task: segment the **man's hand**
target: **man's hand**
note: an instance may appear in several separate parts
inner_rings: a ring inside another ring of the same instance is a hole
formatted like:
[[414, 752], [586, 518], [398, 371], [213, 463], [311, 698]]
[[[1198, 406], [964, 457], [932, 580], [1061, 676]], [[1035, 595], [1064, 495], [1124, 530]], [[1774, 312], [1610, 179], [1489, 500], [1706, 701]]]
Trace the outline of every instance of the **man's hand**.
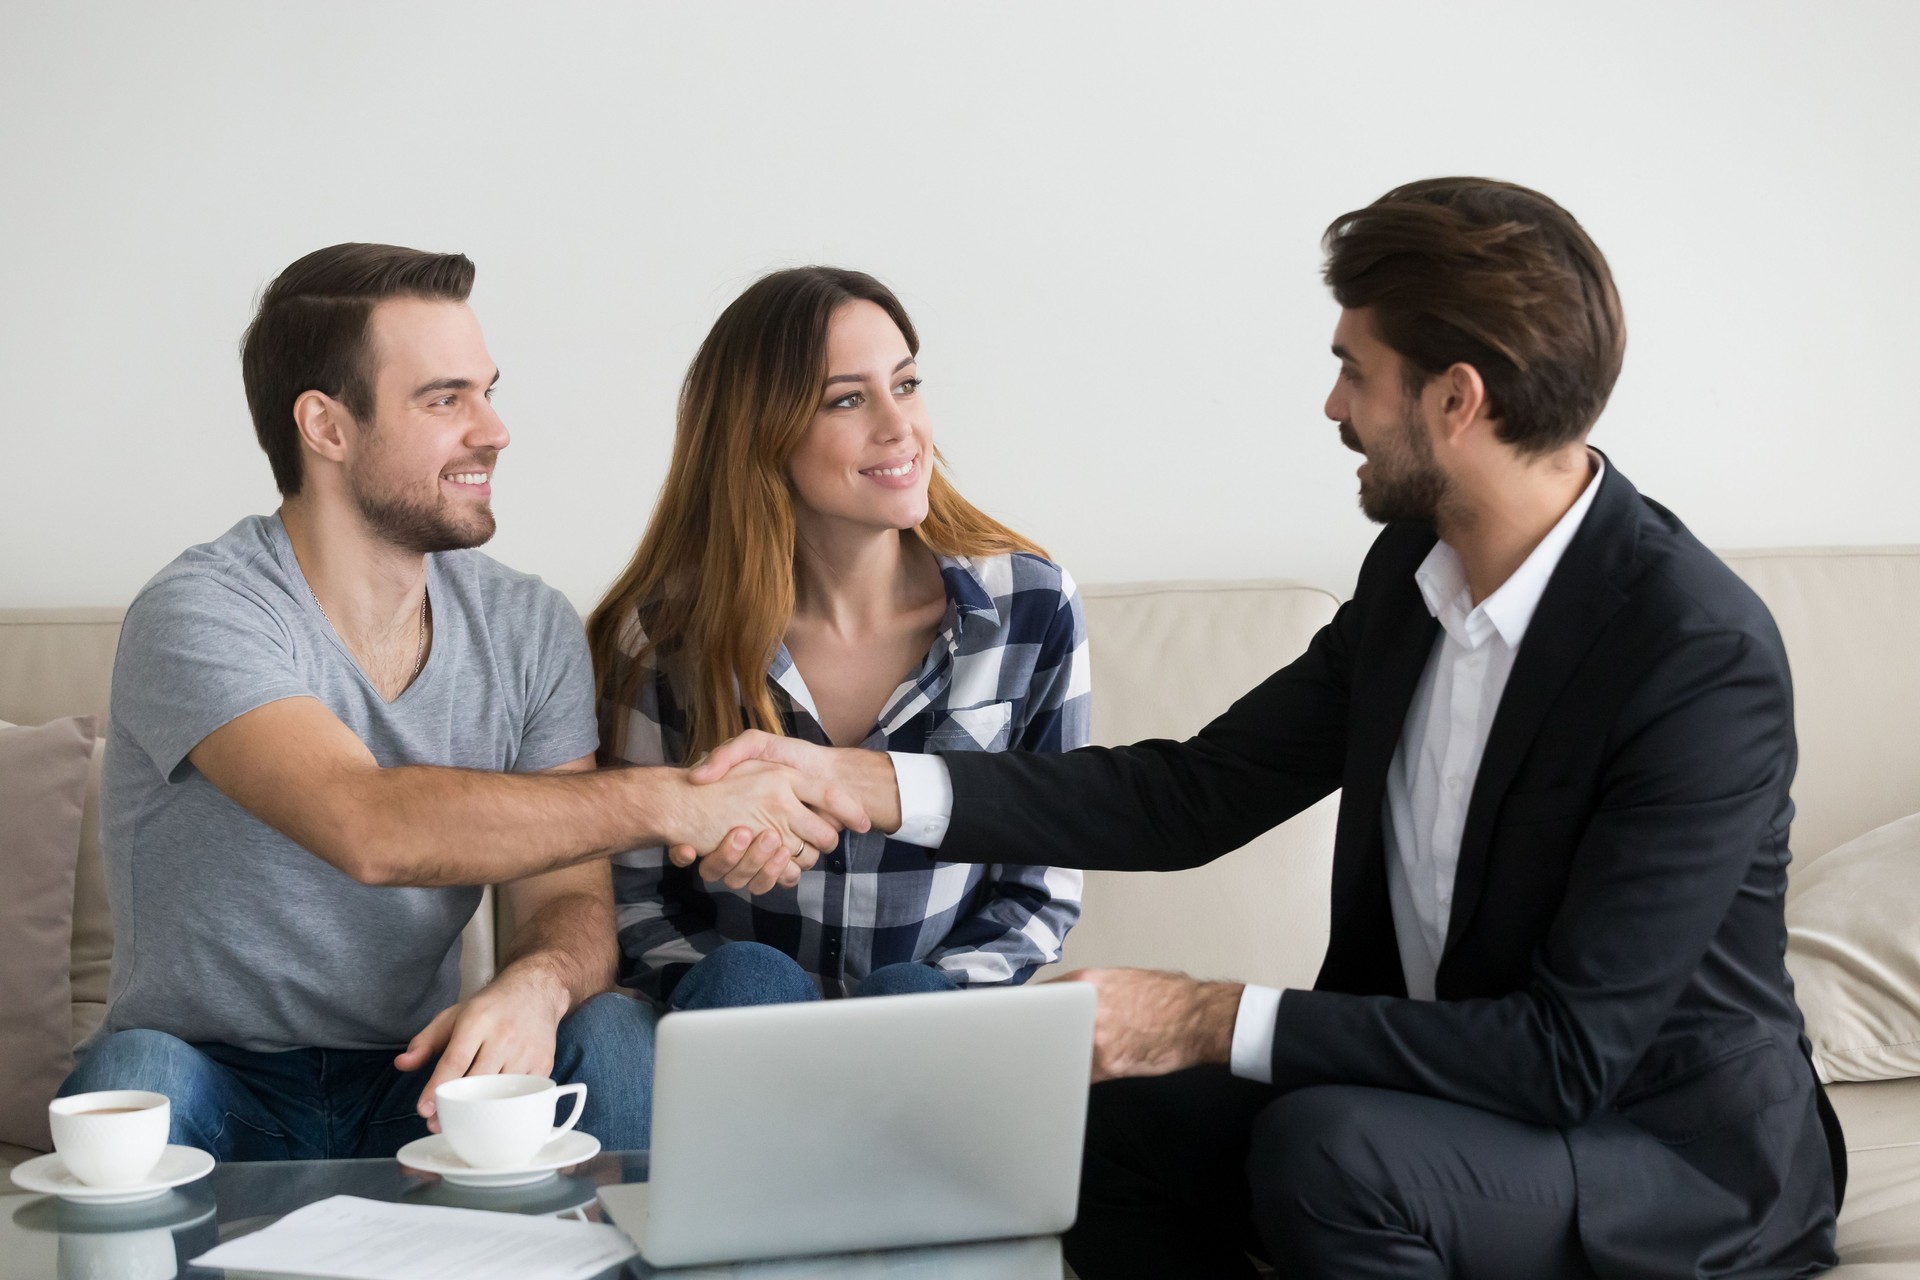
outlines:
[[747, 730], [714, 749], [689, 770], [690, 780], [703, 785], [717, 782], [738, 766], [750, 761], [766, 761], [784, 765], [815, 777], [826, 778], [832, 775], [835, 755], [843, 754], [839, 749], [823, 746], [792, 737], [772, 734], [759, 730]]
[[1127, 968], [1075, 970], [1058, 978], [1062, 981], [1082, 981], [1094, 986], [1098, 994], [1092, 1073], [1094, 1082], [1117, 1078], [1160, 1075], [1207, 1063], [1230, 1063], [1233, 1035], [1243, 984], [1200, 981], [1179, 973]]
[[748, 759], [712, 775], [705, 785], [683, 788], [670, 855], [677, 865], [691, 865], [699, 856], [702, 879], [759, 894], [779, 884], [791, 887], [824, 849], [837, 844], [841, 828], [865, 832], [871, 826], [865, 808], [835, 782], [774, 760]]
[[[688, 779], [702, 788], [721, 785], [752, 765], [778, 765], [795, 771], [858, 811], [862, 822], [842, 824], [860, 832], [876, 827], [887, 832], [898, 830], [901, 822], [899, 792], [890, 758], [883, 752], [825, 747], [798, 739], [750, 729], [721, 745], [687, 772]], [[762, 869], [767, 863], [756, 856], [765, 848], [766, 831], [755, 839], [750, 828], [731, 831], [724, 845], [694, 845], [684, 842], [669, 847], [669, 856], [676, 865], [687, 866], [709, 851], [729, 857], [740, 855], [742, 865]], [[797, 884], [799, 868], [785, 867], [779, 873], [778, 884]], [[716, 868], [736, 864], [708, 860]], [[813, 865], [810, 857], [802, 866]]]
[[434, 1093], [441, 1083], [467, 1075], [504, 1074], [549, 1075], [553, 1066], [557, 1027], [571, 1003], [564, 984], [540, 971], [509, 969], [470, 999], [441, 1011], [409, 1044], [393, 1063], [401, 1071], [417, 1070], [439, 1054], [438, 1064], [423, 1089], [415, 1108], [434, 1132], [439, 1132]]

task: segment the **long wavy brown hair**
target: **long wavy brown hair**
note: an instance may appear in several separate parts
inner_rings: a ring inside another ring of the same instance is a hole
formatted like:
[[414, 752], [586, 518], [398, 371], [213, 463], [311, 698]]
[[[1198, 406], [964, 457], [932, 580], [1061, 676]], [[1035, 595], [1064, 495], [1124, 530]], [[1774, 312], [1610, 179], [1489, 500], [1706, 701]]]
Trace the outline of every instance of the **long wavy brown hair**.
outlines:
[[[688, 716], [687, 739], [690, 755], [710, 749], [749, 727], [783, 732], [765, 676], [789, 625], [795, 602], [796, 530], [788, 467], [826, 393], [829, 324], [835, 312], [850, 301], [867, 300], [887, 311], [916, 357], [920, 346], [911, 320], [895, 295], [871, 275], [840, 268], [809, 266], [774, 272], [753, 284], [725, 309], [700, 347], [681, 387], [671, 465], [644, 536], [629, 564], [589, 617], [587, 630], [600, 697], [603, 748], [618, 753], [635, 687], [653, 668], [668, 671]], [[935, 554], [975, 556], [1042, 549], [964, 500], [946, 476], [936, 450], [927, 517], [912, 533]]]

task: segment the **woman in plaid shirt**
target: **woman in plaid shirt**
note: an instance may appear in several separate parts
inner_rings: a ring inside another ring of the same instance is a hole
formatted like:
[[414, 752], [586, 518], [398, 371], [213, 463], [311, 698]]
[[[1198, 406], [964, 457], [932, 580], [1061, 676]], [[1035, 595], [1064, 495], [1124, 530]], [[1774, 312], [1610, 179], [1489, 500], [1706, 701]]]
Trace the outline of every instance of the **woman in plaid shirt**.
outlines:
[[[602, 763], [682, 764], [751, 726], [820, 743], [900, 751], [1069, 750], [1088, 742], [1090, 682], [1083, 616], [1072, 578], [1031, 543], [967, 503], [940, 472], [916, 369], [917, 335], [898, 299], [870, 275], [809, 266], [763, 277], [723, 312], [694, 359], [682, 391], [670, 473], [636, 556], [587, 623], [601, 695]], [[848, 833], [793, 885], [710, 883], [654, 847], [613, 859], [623, 984], [674, 1009], [1021, 983], [1054, 959], [1080, 910], [1081, 872], [1040, 866], [947, 864], [878, 832]]]

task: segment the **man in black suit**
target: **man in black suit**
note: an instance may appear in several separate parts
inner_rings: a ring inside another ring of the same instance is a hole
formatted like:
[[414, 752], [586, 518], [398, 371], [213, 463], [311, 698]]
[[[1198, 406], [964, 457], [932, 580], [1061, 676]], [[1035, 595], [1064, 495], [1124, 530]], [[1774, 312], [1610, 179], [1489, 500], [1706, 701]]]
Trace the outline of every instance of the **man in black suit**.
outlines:
[[1067, 1254], [1081, 1276], [1244, 1277], [1251, 1251], [1289, 1275], [1358, 1277], [1807, 1276], [1834, 1264], [1834, 1217], [1845, 1177], [1839, 1131], [1815, 1081], [1784, 961], [1784, 900], [1795, 749], [1788, 661], [1766, 608], [1684, 526], [1584, 442], [1620, 371], [1625, 326], [1605, 259], [1570, 215], [1539, 193], [1483, 179], [1440, 179], [1401, 187], [1329, 228], [1326, 277], [1343, 309], [1333, 345], [1341, 370], [1326, 411], [1358, 452], [1361, 507], [1383, 525], [1352, 595], [1304, 653], [1191, 739], [1045, 757], [981, 753], [915, 762], [752, 735], [721, 748], [700, 779], [753, 756], [780, 759], [852, 790], [883, 829], [904, 825], [944, 858], [1165, 871], [1208, 862], [1341, 788], [1327, 956], [1313, 989], [1282, 992], [1129, 969], [1079, 973], [1101, 992], [1082, 1205]]

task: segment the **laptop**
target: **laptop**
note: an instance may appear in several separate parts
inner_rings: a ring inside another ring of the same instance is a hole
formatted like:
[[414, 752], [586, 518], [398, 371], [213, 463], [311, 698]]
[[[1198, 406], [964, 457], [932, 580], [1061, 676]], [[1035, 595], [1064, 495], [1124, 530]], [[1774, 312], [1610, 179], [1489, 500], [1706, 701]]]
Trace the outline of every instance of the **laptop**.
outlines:
[[657, 1024], [649, 1182], [601, 1187], [604, 1214], [630, 1236], [650, 1265], [664, 1267], [1058, 1234], [1075, 1219], [1091, 1057], [1096, 992], [1081, 982], [674, 1013]]

